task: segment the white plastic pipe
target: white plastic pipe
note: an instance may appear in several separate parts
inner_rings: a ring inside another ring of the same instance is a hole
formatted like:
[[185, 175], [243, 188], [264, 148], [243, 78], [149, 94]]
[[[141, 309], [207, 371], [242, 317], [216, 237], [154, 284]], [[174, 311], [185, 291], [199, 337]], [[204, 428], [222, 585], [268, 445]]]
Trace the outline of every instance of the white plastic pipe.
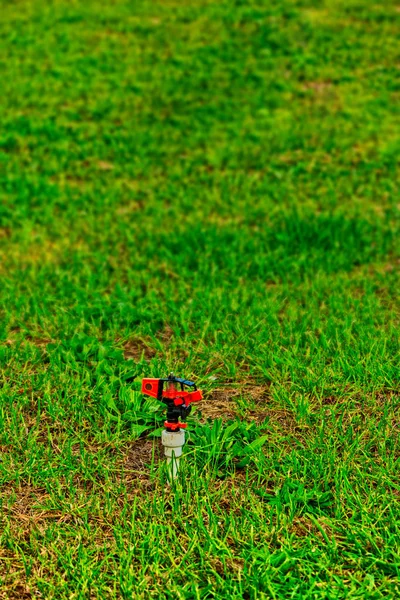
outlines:
[[164, 430], [162, 433], [162, 444], [164, 447], [164, 453], [167, 459], [167, 463], [169, 467], [170, 478], [175, 479], [178, 473], [180, 459], [185, 441], [185, 432], [182, 430], [171, 432]]

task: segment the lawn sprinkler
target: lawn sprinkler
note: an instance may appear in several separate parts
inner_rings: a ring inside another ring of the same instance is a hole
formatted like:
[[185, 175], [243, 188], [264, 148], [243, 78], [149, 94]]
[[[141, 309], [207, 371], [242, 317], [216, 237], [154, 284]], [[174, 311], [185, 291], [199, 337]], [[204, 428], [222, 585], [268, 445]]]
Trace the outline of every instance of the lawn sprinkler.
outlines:
[[[172, 373], [166, 378], [146, 378], [142, 380], [142, 393], [157, 399], [165, 404], [167, 408], [167, 419], [164, 424], [166, 429], [162, 432], [162, 443], [169, 468], [169, 472], [172, 479], [176, 478], [178, 472], [180, 459], [185, 441], [185, 434], [184, 429], [188, 426], [184, 422], [191, 411], [191, 403], [200, 401], [203, 398], [201, 390], [198, 390], [194, 382], [175, 377]], [[187, 388], [193, 388], [190, 392]]]

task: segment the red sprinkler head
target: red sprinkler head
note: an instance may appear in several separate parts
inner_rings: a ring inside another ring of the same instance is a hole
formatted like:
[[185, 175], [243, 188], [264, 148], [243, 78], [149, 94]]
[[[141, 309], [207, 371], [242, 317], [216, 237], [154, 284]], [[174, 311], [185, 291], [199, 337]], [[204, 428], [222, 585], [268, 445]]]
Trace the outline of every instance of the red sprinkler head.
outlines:
[[[186, 428], [186, 423], [182, 423], [180, 419], [184, 422], [191, 411], [191, 403], [202, 400], [202, 391], [198, 390], [194, 382], [176, 377], [171, 373], [167, 378], [146, 378], [142, 380], [142, 393], [155, 398], [165, 403], [167, 407], [167, 418], [165, 425], [167, 431], [171, 432]], [[186, 388], [194, 388], [189, 392]]]

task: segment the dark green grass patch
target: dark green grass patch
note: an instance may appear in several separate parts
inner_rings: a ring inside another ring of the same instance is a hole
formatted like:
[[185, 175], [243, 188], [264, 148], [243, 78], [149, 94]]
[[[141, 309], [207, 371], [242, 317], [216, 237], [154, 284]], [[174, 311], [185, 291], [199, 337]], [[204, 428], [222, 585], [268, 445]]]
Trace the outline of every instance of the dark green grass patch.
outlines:
[[[3, 76], [0, 103], [0, 483], [0, 596], [4, 598], [286, 598], [290, 599], [395, 598], [400, 595], [399, 502], [399, 138], [399, 10], [395, 3], [274, 1], [126, 2], [13, 2], [0, 1], [0, 63]], [[190, 418], [181, 478], [168, 487], [159, 438], [164, 417], [160, 406], [139, 394], [141, 376], [164, 376], [169, 371], [197, 380], [206, 398]]]

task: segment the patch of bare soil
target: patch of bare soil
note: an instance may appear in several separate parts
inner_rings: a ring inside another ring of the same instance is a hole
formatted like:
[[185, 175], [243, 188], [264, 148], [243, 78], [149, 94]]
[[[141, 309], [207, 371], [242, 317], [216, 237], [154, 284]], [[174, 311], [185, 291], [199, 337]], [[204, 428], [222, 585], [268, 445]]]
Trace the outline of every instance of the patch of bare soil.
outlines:
[[125, 456], [123, 464], [124, 476], [126, 482], [131, 483], [135, 482], [140, 483], [146, 482], [150, 483], [151, 467], [153, 465], [157, 465], [162, 457], [162, 452], [159, 438], [147, 439], [149, 438], [140, 438], [133, 442], [131, 447]]
[[16, 553], [10, 549], [2, 547], [0, 549], [0, 600], [22, 600], [33, 597], [30, 589], [27, 583], [26, 575], [24, 566]]
[[310, 90], [314, 90], [317, 93], [323, 93], [328, 90], [333, 86], [332, 82], [328, 81], [308, 81], [304, 83], [303, 88], [307, 90], [312, 89]]
[[[132, 359], [136, 361], [141, 359], [143, 354], [146, 360], [149, 360], [157, 354], [157, 350], [152, 345], [152, 339], [143, 337], [139, 338], [135, 337], [125, 342], [124, 346], [124, 355], [125, 359]], [[157, 335], [157, 339], [165, 346], [169, 346], [173, 337], [173, 331], [170, 326], [166, 325], [162, 331]]]
[[[37, 337], [28, 335], [24, 338], [26, 339], [19, 342], [23, 344], [27, 342], [38, 347], [43, 347], [47, 346], [47, 344], [56, 342], [55, 340], [47, 337]], [[5, 344], [11, 346], [16, 343], [17, 339], [14, 335], [20, 333], [21, 329], [19, 328], [15, 328], [10, 331], [10, 336], [5, 342]]]
[[12, 496], [9, 501], [10, 506], [5, 507], [7, 497], [3, 492], [2, 496], [4, 513], [16, 524], [18, 524], [18, 535], [22, 537], [30, 531], [32, 527], [43, 521], [54, 520], [58, 522], [62, 522], [68, 519], [68, 515], [60, 511], [50, 510], [46, 510], [44, 507], [50, 496], [44, 489], [33, 487], [29, 485], [24, 485], [12, 491]]
[[240, 398], [248, 398], [249, 402], [249, 408], [246, 412], [246, 418], [260, 422], [264, 420], [268, 413], [266, 409], [268, 398], [268, 386], [246, 383], [235, 387], [221, 387], [213, 390], [205, 396], [205, 400], [199, 408], [203, 417], [214, 419], [218, 418], [227, 419], [233, 419], [237, 414], [237, 400]]
[[12, 234], [11, 228], [7, 227], [0, 227], [0, 238], [7, 238], [11, 237], [11, 232]]
[[227, 388], [219, 388], [205, 395], [204, 400], [199, 407], [202, 417], [214, 419], [220, 418], [225, 419], [233, 419], [235, 416], [235, 410], [236, 406], [235, 399], [239, 394], [238, 390]]
[[50, 338], [32, 337], [28, 336], [27, 339], [28, 341], [38, 347], [48, 346], [47, 345], [47, 344], [56, 342], [54, 340]]
[[124, 345], [124, 356], [126, 360], [131, 359], [136, 361], [141, 359], [142, 355], [144, 356], [146, 360], [149, 360], [155, 356], [157, 352], [155, 349], [150, 346], [148, 342], [142, 339], [134, 339], [127, 341]]

